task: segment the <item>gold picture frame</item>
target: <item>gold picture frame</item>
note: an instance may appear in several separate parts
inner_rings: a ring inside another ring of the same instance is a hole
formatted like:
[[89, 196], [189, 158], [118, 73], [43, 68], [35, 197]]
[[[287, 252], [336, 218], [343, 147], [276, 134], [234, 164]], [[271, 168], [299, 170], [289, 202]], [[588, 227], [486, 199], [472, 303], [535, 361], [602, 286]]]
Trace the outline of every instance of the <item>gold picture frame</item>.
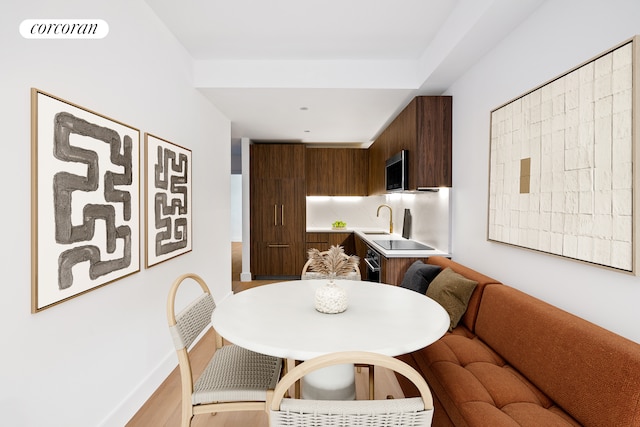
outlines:
[[190, 149], [183, 147], [149, 133], [145, 133], [145, 242], [145, 266], [148, 268], [191, 251], [192, 247], [192, 154]]
[[630, 273], [638, 274], [637, 228], [638, 196], [638, 154], [637, 141], [638, 119], [638, 40], [636, 36], [491, 111], [488, 222], [486, 239]]
[[140, 131], [135, 128], [40, 90], [31, 88], [31, 168], [32, 172], [31, 195], [32, 296], [31, 311], [35, 313], [140, 271], [140, 216], [139, 155]]

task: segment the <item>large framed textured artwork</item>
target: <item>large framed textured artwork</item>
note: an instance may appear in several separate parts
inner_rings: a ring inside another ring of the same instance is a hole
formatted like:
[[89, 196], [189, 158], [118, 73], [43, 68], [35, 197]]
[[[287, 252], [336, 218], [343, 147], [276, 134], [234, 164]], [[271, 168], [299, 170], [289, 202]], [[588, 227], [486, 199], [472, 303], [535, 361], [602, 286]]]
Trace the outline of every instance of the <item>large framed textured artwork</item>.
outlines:
[[32, 119], [32, 312], [37, 312], [140, 271], [140, 211], [139, 158], [140, 133], [137, 129], [32, 87], [31, 92]]
[[634, 37], [492, 111], [491, 116], [488, 230], [488, 240], [517, 246], [631, 273], [637, 274], [638, 151], [637, 146], [638, 114], [638, 38]]
[[145, 178], [146, 200], [145, 208], [146, 252], [145, 260], [147, 268], [192, 250], [192, 181], [191, 177], [192, 161], [191, 150], [145, 132], [145, 157], [146, 173]]

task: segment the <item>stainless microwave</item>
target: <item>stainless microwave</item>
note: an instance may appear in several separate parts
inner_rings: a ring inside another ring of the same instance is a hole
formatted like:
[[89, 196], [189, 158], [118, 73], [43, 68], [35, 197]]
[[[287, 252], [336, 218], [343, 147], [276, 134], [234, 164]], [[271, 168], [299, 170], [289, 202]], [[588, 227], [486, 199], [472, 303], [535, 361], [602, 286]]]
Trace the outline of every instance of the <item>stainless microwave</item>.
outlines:
[[403, 150], [386, 160], [385, 169], [385, 181], [386, 191], [392, 192], [393, 191], [401, 191], [408, 190], [409, 186], [408, 181], [408, 150]]

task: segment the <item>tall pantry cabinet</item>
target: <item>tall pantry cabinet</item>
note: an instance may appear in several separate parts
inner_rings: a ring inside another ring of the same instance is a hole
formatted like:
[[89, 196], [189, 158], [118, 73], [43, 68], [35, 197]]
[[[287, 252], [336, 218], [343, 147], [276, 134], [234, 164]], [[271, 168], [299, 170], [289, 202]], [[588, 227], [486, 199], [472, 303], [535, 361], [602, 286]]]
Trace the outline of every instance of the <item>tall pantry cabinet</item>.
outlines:
[[250, 145], [250, 228], [251, 242], [250, 247], [251, 271], [255, 279], [274, 277], [299, 276], [306, 259], [305, 245], [306, 219], [305, 149], [303, 144], [256, 144]]

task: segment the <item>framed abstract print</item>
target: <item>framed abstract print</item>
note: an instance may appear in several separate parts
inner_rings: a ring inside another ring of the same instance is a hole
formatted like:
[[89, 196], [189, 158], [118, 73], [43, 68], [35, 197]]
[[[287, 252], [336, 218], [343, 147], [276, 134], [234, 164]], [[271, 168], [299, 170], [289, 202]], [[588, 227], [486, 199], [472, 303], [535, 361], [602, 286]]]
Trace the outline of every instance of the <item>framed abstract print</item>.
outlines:
[[32, 124], [32, 201], [32, 312], [37, 312], [132, 274], [140, 271], [140, 196], [139, 173], [140, 133], [137, 129], [32, 87], [31, 92]]
[[637, 215], [639, 203], [637, 130], [638, 122], [638, 38], [634, 37], [494, 110], [491, 117], [488, 239], [630, 273], [638, 274], [638, 252], [636, 248], [638, 237]]
[[185, 148], [145, 132], [145, 163], [146, 167], [145, 184], [146, 197], [145, 210], [145, 219], [146, 241], [145, 259], [147, 268], [192, 250], [192, 181], [191, 177], [192, 159], [191, 150]]

